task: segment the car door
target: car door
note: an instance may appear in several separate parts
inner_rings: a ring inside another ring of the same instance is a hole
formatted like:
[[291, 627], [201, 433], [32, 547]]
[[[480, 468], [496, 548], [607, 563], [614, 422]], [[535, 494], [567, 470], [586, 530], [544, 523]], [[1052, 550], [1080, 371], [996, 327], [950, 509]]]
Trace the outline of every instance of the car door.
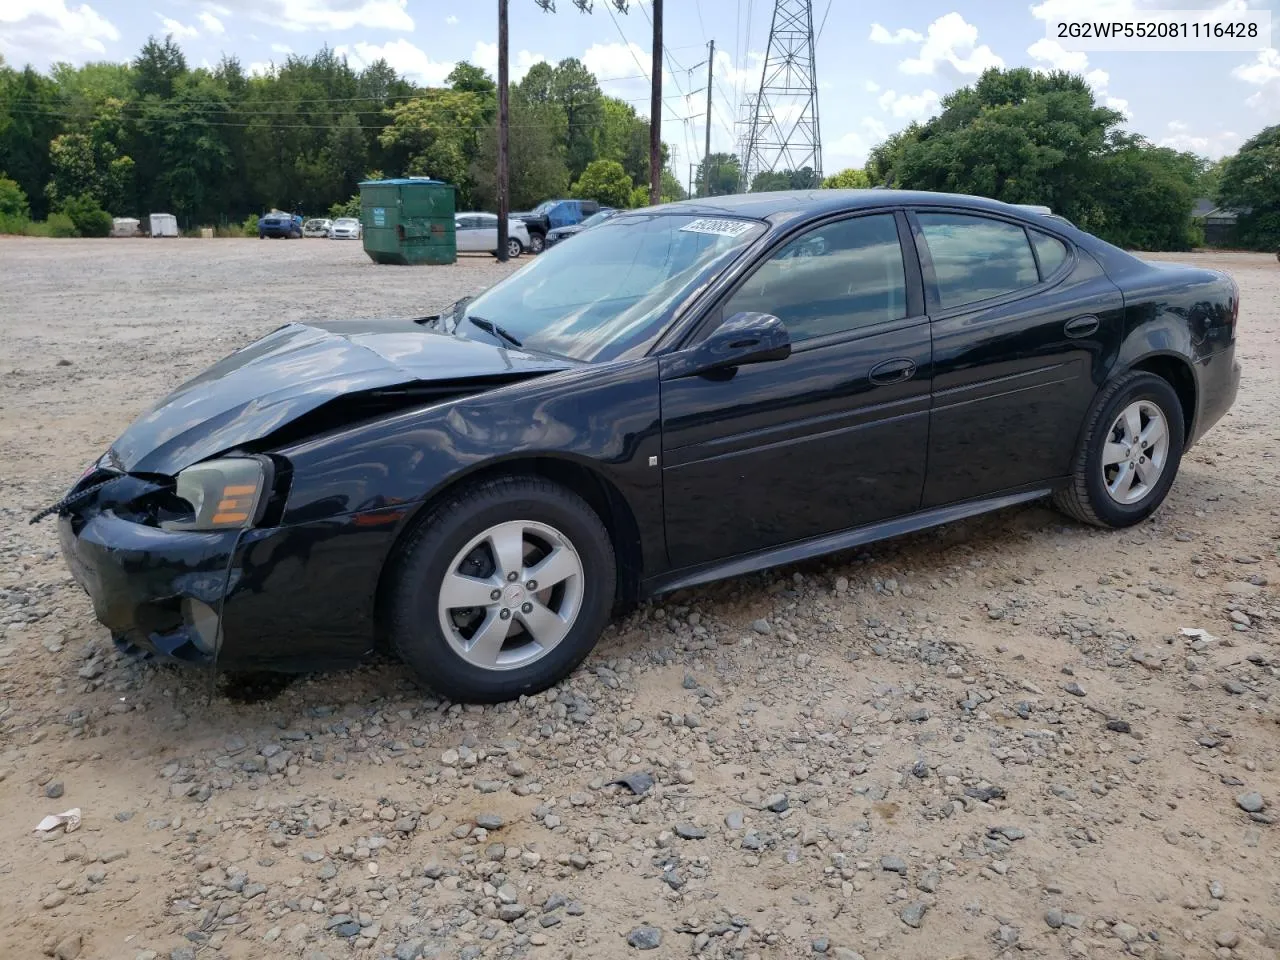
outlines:
[[763, 259], [718, 306], [701, 333], [739, 312], [769, 312], [785, 322], [793, 344], [788, 359], [742, 366], [725, 373], [679, 376], [681, 351], [662, 359], [663, 496], [669, 560], [678, 568], [760, 550], [909, 513], [918, 508], [924, 481], [931, 363], [929, 329], [915, 260], [904, 216], [890, 212], [875, 212], [810, 227]]
[[1119, 291], [1089, 254], [1050, 230], [971, 211], [917, 209], [911, 213], [932, 320], [934, 372], [928, 474], [922, 506], [929, 507], [1026, 488], [1069, 474], [1084, 418], [1121, 339], [1123, 302]]
[[480, 214], [477, 218], [477, 224], [478, 228], [476, 241], [477, 245], [475, 249], [487, 252], [496, 251], [498, 238], [497, 223], [497, 216], [490, 214]]
[[456, 216], [455, 221], [455, 233], [456, 249], [460, 252], [471, 252], [477, 249], [475, 245], [476, 237], [476, 231], [474, 225], [474, 218], [470, 216]]

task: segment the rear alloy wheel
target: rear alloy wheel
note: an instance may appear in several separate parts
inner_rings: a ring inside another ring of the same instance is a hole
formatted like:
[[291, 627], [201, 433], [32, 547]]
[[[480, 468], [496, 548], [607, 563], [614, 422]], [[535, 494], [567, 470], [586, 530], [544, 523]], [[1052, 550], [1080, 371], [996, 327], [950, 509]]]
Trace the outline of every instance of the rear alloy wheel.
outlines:
[[520, 241], [515, 238], [509, 238], [507, 242], [507, 251], [509, 259], [516, 259], [523, 253], [523, 247]]
[[538, 254], [543, 251], [545, 244], [544, 238], [541, 234], [530, 232], [530, 249], [533, 254]]
[[426, 686], [455, 701], [496, 702], [543, 690], [571, 672], [593, 648], [609, 617], [614, 592], [615, 560], [608, 534], [596, 513], [575, 493], [541, 478], [513, 476], [482, 482], [432, 510], [405, 542], [394, 570], [387, 620], [393, 645]]
[[1134, 525], [1152, 514], [1163, 502], [1174, 482], [1184, 448], [1185, 428], [1181, 403], [1171, 385], [1165, 379], [1146, 372], [1123, 376], [1104, 391], [1091, 412], [1086, 438], [1076, 460], [1072, 484], [1055, 495], [1055, 504], [1075, 518], [1095, 525], [1119, 528]]

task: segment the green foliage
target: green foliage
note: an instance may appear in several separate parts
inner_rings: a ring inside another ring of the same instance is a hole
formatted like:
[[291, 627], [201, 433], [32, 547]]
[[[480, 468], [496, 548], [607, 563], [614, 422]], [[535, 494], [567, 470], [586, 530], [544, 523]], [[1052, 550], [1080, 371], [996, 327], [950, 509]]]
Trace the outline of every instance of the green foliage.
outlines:
[[1095, 103], [1093, 91], [1081, 77], [1061, 72], [1042, 74], [1020, 68], [986, 71], [972, 87], [963, 88], [943, 98], [941, 114], [922, 125], [913, 124], [873, 150], [866, 166], [871, 181], [901, 188], [973, 194], [1015, 203], [1043, 204], [1113, 243], [1143, 248], [1186, 249], [1194, 240], [1190, 219], [1197, 184], [1205, 171], [1202, 159], [1159, 147], [1118, 130], [1123, 115]]
[[239, 230], [243, 236], [249, 238], [256, 238], [258, 235], [260, 215], [255, 214], [251, 214], [245, 218]]
[[575, 198], [596, 200], [603, 205], [622, 208], [630, 205], [633, 186], [632, 181], [625, 171], [621, 163], [613, 160], [593, 160], [586, 168], [577, 182], [573, 185], [572, 194]]
[[63, 204], [60, 212], [66, 215], [72, 222], [79, 236], [97, 238], [109, 236], [112, 228], [112, 219], [109, 213], [102, 209], [93, 197], [86, 195], [68, 198]]
[[29, 218], [30, 210], [27, 196], [17, 182], [0, 174], [0, 217], [12, 219], [25, 220]]
[[[736, 155], [725, 153], [713, 153], [700, 162], [695, 177], [694, 190], [696, 196], [715, 196], [732, 194], [739, 192], [742, 175], [740, 160]], [[710, 178], [708, 183], [707, 174], [709, 168]]]
[[358, 192], [345, 201], [337, 202], [331, 205], [327, 214], [330, 219], [347, 218], [360, 218], [361, 202]]
[[650, 193], [648, 185], [640, 185], [632, 188], [631, 194], [629, 200], [626, 206], [632, 208], [640, 208], [650, 206]]
[[71, 238], [79, 236], [77, 229], [70, 216], [61, 212], [51, 213], [43, 224], [35, 225], [39, 228], [29, 235], [42, 236], [54, 238]]
[[[510, 206], [512, 210], [529, 209], [546, 199], [566, 196], [571, 178], [564, 159], [564, 145], [556, 137], [554, 121], [558, 107], [522, 97], [512, 97], [510, 110], [509, 167]], [[483, 133], [477, 155], [469, 169], [470, 197], [459, 197], [459, 203], [492, 210], [497, 208], [496, 171], [492, 160], [497, 150], [497, 124], [491, 124]]]
[[826, 189], [865, 189], [871, 186], [870, 178], [865, 170], [857, 168], [846, 168], [824, 179], [821, 186]]
[[821, 182], [815, 171], [808, 166], [800, 170], [772, 171], [764, 171], [756, 174], [751, 183], [751, 192], [780, 191], [790, 190], [813, 189], [821, 186]]
[[1217, 199], [1222, 206], [1238, 211], [1237, 235], [1240, 242], [1250, 248], [1280, 251], [1280, 124], [1265, 129], [1245, 143], [1236, 155], [1226, 160], [1221, 170]]

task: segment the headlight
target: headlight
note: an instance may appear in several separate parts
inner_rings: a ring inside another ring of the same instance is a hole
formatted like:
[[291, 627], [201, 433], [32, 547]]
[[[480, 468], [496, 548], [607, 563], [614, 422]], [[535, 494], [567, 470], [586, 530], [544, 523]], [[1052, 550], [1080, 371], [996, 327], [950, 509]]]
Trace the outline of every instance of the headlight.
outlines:
[[255, 524], [261, 517], [270, 488], [272, 475], [271, 462], [268, 458], [245, 457], [220, 459], [196, 464], [180, 472], [176, 479], [175, 495], [192, 506], [194, 516], [192, 520], [165, 521], [161, 526], [174, 530], [214, 530], [247, 528]]

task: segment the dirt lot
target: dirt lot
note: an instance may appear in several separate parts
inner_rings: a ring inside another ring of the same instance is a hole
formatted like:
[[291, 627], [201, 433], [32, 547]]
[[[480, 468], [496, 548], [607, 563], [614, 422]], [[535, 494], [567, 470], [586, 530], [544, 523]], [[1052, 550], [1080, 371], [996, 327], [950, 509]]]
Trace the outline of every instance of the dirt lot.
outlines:
[[[572, 681], [524, 703], [476, 710], [424, 699], [397, 663], [301, 679], [257, 703], [236, 703], [198, 674], [120, 660], [57, 556], [53, 524], [26, 526], [27, 516], [54, 500], [146, 404], [231, 349], [289, 319], [421, 314], [494, 281], [505, 270], [487, 257], [436, 270], [374, 267], [355, 243], [226, 241], [0, 241], [0, 903], [0, 957], [119, 958], [622, 958], [654, 944], [650, 957], [837, 958], [1153, 957], [1277, 957], [1280, 945], [1280, 479], [1280, 267], [1272, 256], [1186, 256], [1231, 270], [1243, 290], [1239, 353], [1246, 375], [1237, 407], [1187, 459], [1169, 502], [1154, 521], [1121, 535], [1083, 528], [1040, 506], [1010, 511], [834, 559], [667, 597], [614, 626]], [[32, 829], [45, 814], [81, 808], [81, 829], [40, 838]], [[657, 781], [641, 798], [609, 782], [637, 770]]]

